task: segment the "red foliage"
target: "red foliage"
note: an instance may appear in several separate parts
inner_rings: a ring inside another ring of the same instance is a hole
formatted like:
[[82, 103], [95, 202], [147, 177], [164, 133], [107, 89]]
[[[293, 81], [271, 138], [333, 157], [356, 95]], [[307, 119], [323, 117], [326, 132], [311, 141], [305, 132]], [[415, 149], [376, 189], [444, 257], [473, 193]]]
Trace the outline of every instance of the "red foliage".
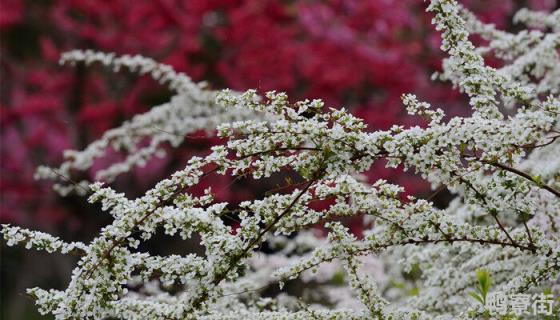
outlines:
[[[1, 221], [54, 225], [66, 218], [68, 209], [49, 190], [49, 184], [33, 181], [35, 165], [59, 163], [63, 149], [81, 148], [104, 131], [167, 97], [168, 93], [145, 78], [133, 81], [133, 77], [111, 75], [97, 68], [63, 68], [57, 65], [58, 56], [62, 51], [77, 48], [146, 55], [169, 64], [199, 80], [206, 80], [217, 86], [239, 89], [286, 90], [292, 98], [321, 97], [329, 104], [351, 108], [374, 128], [386, 128], [395, 123], [410, 125], [417, 120], [405, 117], [399, 98], [403, 92], [414, 92], [454, 113], [461, 113], [463, 102], [459, 95], [447, 87], [428, 83], [429, 75], [440, 66], [439, 39], [429, 26], [429, 16], [423, 12], [425, 3], [421, 0], [385, 1], [374, 0], [288, 1], [251, 0], [247, 1], [213, 0], [102, 0], [31, 1], [3, 0], [0, 12], [2, 85], [0, 122], [2, 133], [0, 154], [2, 158], [0, 191], [2, 195]], [[472, 0], [464, 3], [481, 15], [483, 20], [505, 27], [516, 2]], [[371, 172], [372, 179], [382, 177], [404, 183], [412, 193], [424, 190], [424, 186], [404, 175], [376, 166]], [[150, 178], [160, 177], [170, 170], [169, 160], [153, 160], [144, 170]], [[143, 188], [154, 181], [136, 172], [137, 189]], [[535, 0], [530, 3], [539, 10], [555, 5], [555, 1]], [[237, 191], [219, 192], [220, 200], [240, 198]], [[224, 187], [230, 182], [217, 179], [207, 184]], [[202, 149], [187, 141], [186, 148]]]

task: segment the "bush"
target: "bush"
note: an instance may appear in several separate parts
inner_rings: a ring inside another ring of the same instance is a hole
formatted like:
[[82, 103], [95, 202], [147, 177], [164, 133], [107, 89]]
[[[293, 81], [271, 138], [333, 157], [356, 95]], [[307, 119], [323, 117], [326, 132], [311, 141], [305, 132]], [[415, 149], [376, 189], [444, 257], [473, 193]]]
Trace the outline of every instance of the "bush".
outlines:
[[[553, 315], [552, 291], [560, 266], [559, 214], [560, 210], [560, 116], [559, 84], [560, 10], [549, 14], [521, 9], [513, 19], [530, 28], [512, 35], [482, 22], [453, 0], [432, 0], [427, 10], [433, 13], [436, 29], [442, 32], [442, 50], [448, 54], [436, 79], [448, 80], [466, 94], [473, 113], [467, 117], [451, 117], [411, 94], [401, 96], [408, 113], [426, 118], [426, 127], [393, 125], [389, 130], [369, 131], [363, 121], [344, 109], [325, 108], [322, 100], [289, 101], [287, 94], [270, 91], [261, 96], [257, 91], [214, 91], [165, 65], [140, 56], [119, 56], [90, 51], [72, 51], [63, 55], [62, 63], [100, 63], [118, 70], [122, 68], [152, 76], [176, 92], [170, 101], [111, 129], [81, 151], [67, 151], [59, 168], [39, 167], [36, 177], [56, 180], [55, 190], [64, 195], [75, 192], [102, 206], [114, 219], [89, 244], [62, 240], [49, 234], [7, 225], [1, 228], [8, 245], [22, 244], [30, 248], [79, 256], [78, 262], [66, 291], [31, 288], [27, 293], [36, 300], [40, 312], [60, 319], [113, 317], [126, 319], [323, 318], [428, 319], [509, 317], [520, 309], [497, 309], [495, 297], [536, 294], [533, 313]], [[205, 157], [192, 156], [187, 165], [134, 200], [97, 181], [75, 181], [78, 172], [87, 171], [111, 149], [128, 155], [96, 173], [96, 180], [110, 181], [164, 152], [164, 143], [178, 147], [190, 134], [216, 128], [219, 141]], [[446, 188], [456, 196], [446, 209], [438, 209], [430, 200], [403, 195], [404, 188], [381, 179], [370, 185], [362, 175], [381, 160], [389, 167], [403, 167], [431, 183], [436, 193]], [[283, 176], [286, 182], [256, 198], [238, 204], [217, 199], [212, 189], [194, 189], [212, 175], [265, 181]], [[142, 244], [159, 232], [200, 241], [202, 254], [157, 256], [143, 250]], [[363, 236], [354, 234], [340, 222], [341, 218], [362, 216]], [[491, 55], [503, 62], [497, 69], [485, 64], [484, 57]], [[476, 47], [468, 36], [480, 36], [486, 44]], [[316, 233], [324, 227], [326, 238]]]

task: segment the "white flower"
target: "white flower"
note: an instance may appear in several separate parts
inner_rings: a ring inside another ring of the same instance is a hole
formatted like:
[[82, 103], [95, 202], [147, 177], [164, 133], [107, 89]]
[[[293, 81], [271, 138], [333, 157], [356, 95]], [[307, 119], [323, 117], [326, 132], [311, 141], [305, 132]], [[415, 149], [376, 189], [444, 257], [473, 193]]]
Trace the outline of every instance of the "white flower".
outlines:
[[[432, 0], [429, 6], [437, 29], [442, 31], [442, 49], [449, 54], [439, 78], [448, 80], [468, 95], [474, 113], [469, 117], [455, 117], [444, 121], [445, 113], [407, 93], [401, 98], [409, 113], [429, 119], [427, 128], [394, 126], [390, 130], [369, 132], [363, 122], [344, 109], [326, 109], [320, 100], [290, 103], [286, 94], [272, 91], [260, 97], [254, 89], [243, 93], [211, 91], [152, 59], [76, 50], [63, 55], [61, 62], [97, 63], [150, 75], [178, 92], [169, 103], [154, 108], [109, 131], [82, 151], [65, 151], [65, 160], [58, 169], [38, 168], [37, 177], [56, 180], [55, 189], [63, 194], [73, 191], [87, 194], [115, 219], [89, 243], [67, 242], [48, 234], [3, 224], [2, 233], [8, 246], [22, 244], [27, 248], [80, 256], [66, 290], [28, 289], [42, 314], [52, 314], [57, 319], [112, 318], [139, 319], [308, 319], [314, 317], [340, 319], [434, 319], [479, 318], [482, 313], [494, 314], [468, 296], [476, 282], [475, 272], [483, 268], [491, 274], [493, 288], [509, 294], [551, 287], [560, 270], [560, 106], [559, 11], [549, 14], [521, 10], [513, 20], [544, 29], [510, 34], [483, 23], [454, 0]], [[162, 152], [161, 144], [168, 143], [177, 148], [188, 133], [202, 129], [214, 131], [227, 142], [213, 148], [205, 158], [194, 157], [181, 169], [134, 200], [99, 182], [65, 185], [62, 177], [88, 169], [109, 147], [127, 153], [127, 158], [100, 171], [95, 179], [108, 181]], [[267, 178], [283, 170], [293, 170], [298, 182], [289, 182], [277, 191], [239, 204], [217, 203], [209, 189], [197, 197], [188, 191], [208, 174]], [[445, 210], [436, 207], [428, 200], [401, 196], [405, 188], [380, 180], [368, 184], [362, 176], [377, 162], [413, 171], [441, 190], [446, 188], [456, 197]], [[135, 250], [158, 231], [188, 239], [197, 236], [205, 254], [157, 256]], [[295, 278], [304, 282], [302, 297], [283, 293], [273, 298], [260, 296], [261, 291], [278, 282], [282, 285]], [[353, 216], [364, 217], [364, 237], [355, 236], [337, 220]], [[492, 52], [505, 63], [499, 70], [485, 65], [483, 55]], [[472, 32], [488, 40], [488, 46], [476, 48], [468, 38]], [[309, 231], [315, 224], [328, 228], [326, 239]], [[266, 243], [274, 253], [256, 252]], [[300, 302], [321, 302], [323, 310]], [[376, 262], [362, 267], [363, 255]], [[313, 209], [316, 201], [328, 203], [321, 209]], [[139, 147], [145, 138], [151, 139], [147, 146]], [[236, 230], [229, 226], [228, 220], [236, 221]]]

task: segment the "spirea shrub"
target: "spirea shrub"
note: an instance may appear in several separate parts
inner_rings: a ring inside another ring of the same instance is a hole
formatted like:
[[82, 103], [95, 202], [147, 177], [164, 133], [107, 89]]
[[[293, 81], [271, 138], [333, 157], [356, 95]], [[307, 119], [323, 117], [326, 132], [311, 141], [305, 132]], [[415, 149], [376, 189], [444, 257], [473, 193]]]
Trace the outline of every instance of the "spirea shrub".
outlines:
[[[442, 35], [441, 49], [448, 54], [436, 79], [447, 80], [467, 96], [473, 113], [468, 117], [447, 117], [444, 112], [410, 94], [403, 94], [402, 101], [408, 112], [427, 119], [426, 127], [396, 125], [385, 131], [368, 131], [364, 122], [344, 109], [326, 108], [321, 100], [290, 101], [285, 93], [270, 91], [262, 96], [255, 92], [213, 91], [166, 66], [147, 58], [79, 51], [65, 53], [62, 63], [100, 63], [117, 70], [124, 68], [154, 77], [177, 92], [169, 103], [156, 107], [109, 131], [82, 151], [67, 151], [60, 168], [39, 167], [36, 177], [55, 180], [55, 190], [64, 195], [77, 191], [114, 218], [90, 243], [67, 242], [52, 235], [4, 224], [2, 231], [7, 244], [78, 256], [77, 264], [66, 290], [32, 288], [26, 293], [36, 300], [40, 312], [61, 319], [427, 319], [497, 319], [552, 316], [559, 311], [550, 298], [557, 293], [560, 264], [560, 58], [560, 10], [550, 14], [521, 10], [513, 20], [528, 27], [514, 35], [483, 23], [453, 0], [432, 0], [427, 8], [434, 14], [433, 22]], [[163, 153], [166, 145], [178, 146], [189, 134], [201, 130], [216, 131], [223, 143], [212, 147], [207, 157], [192, 157], [186, 166], [134, 200], [104, 184]], [[403, 196], [403, 187], [381, 180], [369, 185], [362, 175], [378, 160], [388, 166], [409, 169], [431, 183], [436, 193], [446, 188], [456, 196], [446, 209], [436, 208], [430, 200]], [[211, 174], [266, 181], [287, 174], [286, 183], [256, 199], [236, 204], [215, 201], [211, 188], [197, 194], [191, 190]], [[199, 239], [203, 254], [156, 256], [142, 250], [141, 244], [159, 233]], [[87, 169], [110, 148], [129, 155], [97, 173], [96, 181], [74, 181], [78, 173]], [[341, 222], [343, 217], [363, 216], [364, 235], [354, 235]], [[500, 58], [502, 66], [496, 69], [485, 64], [484, 56]], [[506, 305], [495, 299], [499, 294], [517, 301]], [[482, 37], [484, 45], [475, 47], [471, 35]], [[531, 301], [522, 310], [518, 297]], [[326, 238], [315, 232], [323, 227]]]

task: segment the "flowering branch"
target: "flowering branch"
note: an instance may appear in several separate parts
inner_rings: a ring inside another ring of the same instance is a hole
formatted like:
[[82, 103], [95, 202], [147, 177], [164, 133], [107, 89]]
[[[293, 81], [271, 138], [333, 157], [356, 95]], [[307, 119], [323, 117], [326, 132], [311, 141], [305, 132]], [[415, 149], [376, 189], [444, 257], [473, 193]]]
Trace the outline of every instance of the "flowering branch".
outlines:
[[[408, 93], [401, 97], [408, 112], [428, 120], [426, 128], [395, 126], [383, 131], [369, 131], [365, 123], [344, 109], [326, 108], [321, 100], [290, 102], [286, 94], [272, 91], [260, 96], [254, 89], [241, 93], [225, 90], [217, 93], [148, 58], [76, 51], [63, 55], [63, 63], [94, 63], [148, 73], [177, 92], [171, 101], [106, 132], [82, 151], [68, 151], [59, 169], [39, 168], [37, 177], [54, 179], [56, 191], [90, 193], [88, 201], [99, 203], [114, 219], [89, 243], [68, 243], [45, 233], [4, 225], [1, 230], [8, 245], [24, 244], [28, 248], [77, 254], [80, 259], [65, 290], [29, 289], [41, 313], [54, 315], [58, 319], [109, 318], [219, 319], [229, 316], [272, 319], [320, 317], [338, 317], [346, 319], [439, 319], [496, 316], [494, 311], [474, 303], [466, 291], [476, 284], [476, 271], [483, 267], [492, 275], [494, 289], [510, 294], [550, 287], [560, 271], [560, 245], [557, 225], [560, 221], [559, 159], [560, 142], [554, 134], [560, 131], [558, 30], [555, 20], [558, 11], [543, 19], [546, 30], [510, 34], [478, 21], [474, 15], [453, 0], [432, 0], [428, 7], [437, 29], [442, 31], [442, 49], [449, 54], [439, 78], [449, 80], [469, 96], [473, 115], [447, 119], [444, 112]], [[223, 143], [213, 146], [206, 157], [192, 157], [183, 169], [164, 179], [139, 198], [131, 199], [99, 182], [72, 182], [71, 173], [87, 170], [110, 148], [126, 152], [127, 158], [100, 171], [94, 179], [108, 182], [158, 154], [166, 142], [176, 147], [193, 132], [203, 129], [218, 136]], [[236, 204], [216, 201], [211, 188], [196, 197], [191, 189], [211, 174], [258, 180], [273, 179], [289, 171], [298, 181], [265, 192], [263, 197]], [[455, 195], [447, 208], [439, 209], [431, 201], [403, 196], [404, 188], [380, 179], [370, 184], [361, 176], [380, 160], [388, 167], [413, 171], [432, 184]], [[205, 254], [159, 256], [137, 250], [141, 241], [146, 241], [159, 231], [186, 239], [198, 235]], [[302, 282], [300, 293], [285, 291], [272, 297], [260, 296], [264, 288], [290, 280]], [[347, 216], [363, 221], [363, 236], [353, 235], [341, 222]], [[505, 63], [499, 70], [485, 65], [484, 55], [492, 52]], [[476, 48], [469, 38], [474, 32], [490, 42], [488, 46]], [[516, 19], [532, 25], [538, 14], [523, 12]], [[313, 226], [326, 227], [327, 239], [313, 234]], [[315, 301], [332, 310], [315, 311]], [[141, 142], [150, 139], [148, 147]]]

